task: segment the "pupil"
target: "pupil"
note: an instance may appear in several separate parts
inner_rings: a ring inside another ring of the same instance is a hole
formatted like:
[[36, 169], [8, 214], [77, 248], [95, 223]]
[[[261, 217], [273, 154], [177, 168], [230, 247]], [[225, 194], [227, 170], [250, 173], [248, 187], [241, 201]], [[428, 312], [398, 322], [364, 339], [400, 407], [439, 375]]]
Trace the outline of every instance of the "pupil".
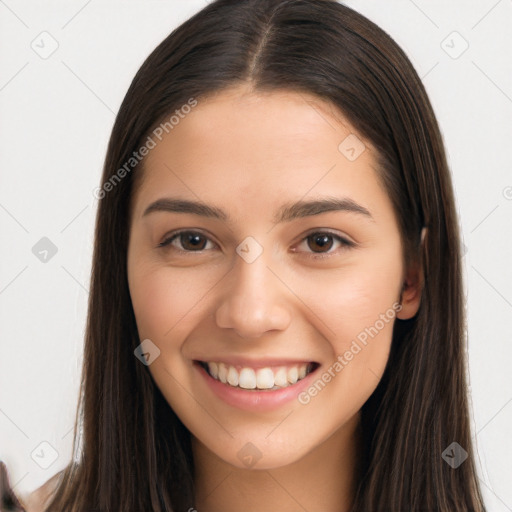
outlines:
[[[182, 243], [185, 248], [187, 248], [187, 243], [189, 243], [191, 247], [196, 249], [201, 245], [201, 241], [202, 235], [198, 234], [184, 234], [182, 239]], [[185, 238], [185, 243], [183, 243], [183, 238]], [[203, 243], [204, 245], [204, 240]]]
[[[329, 249], [332, 245], [332, 238], [330, 235], [326, 234], [321, 234], [323, 235], [318, 235], [313, 237], [314, 243], [320, 247], [321, 248], [325, 248]], [[322, 252], [320, 251], [315, 251], [318, 252]]]

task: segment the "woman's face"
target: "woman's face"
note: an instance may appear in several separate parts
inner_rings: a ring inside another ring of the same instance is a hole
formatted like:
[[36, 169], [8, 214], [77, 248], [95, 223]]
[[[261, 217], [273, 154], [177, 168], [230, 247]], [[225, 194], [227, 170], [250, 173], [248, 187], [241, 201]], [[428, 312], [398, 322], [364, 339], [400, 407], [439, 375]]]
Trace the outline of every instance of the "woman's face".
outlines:
[[398, 303], [406, 273], [403, 267], [400, 234], [389, 197], [377, 179], [373, 150], [319, 98], [291, 92], [253, 93], [240, 87], [227, 90], [196, 105], [158, 140], [145, 159], [144, 180], [134, 196], [128, 255], [128, 281], [140, 339], [149, 355], [149, 372], [168, 402], [203, 449], [240, 468], [275, 468], [297, 461], [358, 420], [358, 412], [378, 384], [388, 358], [395, 318], [413, 317], [418, 307], [417, 295], [406, 295], [400, 313]]

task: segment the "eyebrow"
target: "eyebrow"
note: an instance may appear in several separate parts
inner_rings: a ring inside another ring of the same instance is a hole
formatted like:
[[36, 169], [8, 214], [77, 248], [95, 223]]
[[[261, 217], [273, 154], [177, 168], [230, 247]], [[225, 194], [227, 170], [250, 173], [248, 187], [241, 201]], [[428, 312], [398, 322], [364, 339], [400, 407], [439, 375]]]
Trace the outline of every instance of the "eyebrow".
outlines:
[[[374, 220], [369, 210], [349, 198], [324, 197], [308, 201], [300, 200], [296, 202], [284, 203], [274, 217], [273, 222], [278, 223], [289, 222], [293, 220], [322, 214], [327, 212], [340, 211], [355, 213], [364, 216], [373, 221]], [[215, 206], [207, 204], [203, 202], [177, 198], [161, 198], [150, 204], [143, 213], [143, 217], [153, 212], [166, 212], [187, 214], [191, 214], [220, 220], [230, 222], [231, 218], [226, 212]]]

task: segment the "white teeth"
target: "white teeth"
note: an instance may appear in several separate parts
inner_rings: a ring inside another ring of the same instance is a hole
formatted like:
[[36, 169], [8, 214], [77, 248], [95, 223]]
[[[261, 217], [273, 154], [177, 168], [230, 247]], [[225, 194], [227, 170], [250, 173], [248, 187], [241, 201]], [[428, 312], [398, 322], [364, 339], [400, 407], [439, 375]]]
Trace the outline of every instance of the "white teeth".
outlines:
[[287, 386], [288, 383], [287, 378], [287, 373], [286, 368], [282, 367], [278, 369], [274, 375], [274, 384], [277, 386], [283, 387]]
[[227, 369], [225, 364], [223, 363], [219, 363], [218, 366], [218, 380], [219, 380], [224, 383], [228, 382], [227, 381]]
[[256, 375], [253, 369], [249, 368], [243, 368], [240, 373], [239, 378], [239, 386], [245, 389], [256, 389]]
[[256, 377], [256, 386], [260, 389], [271, 389], [274, 385], [274, 374], [270, 368], [263, 368], [257, 370]]
[[251, 368], [244, 367], [239, 371], [233, 366], [224, 363], [210, 362], [207, 364], [210, 375], [217, 380], [225, 384], [246, 389], [277, 389], [289, 386], [294, 384], [299, 380], [304, 378], [308, 373], [309, 364], [304, 364], [287, 367], [283, 366], [275, 368], [266, 367], [255, 370]]
[[234, 367], [230, 366], [228, 370], [227, 377], [227, 382], [232, 386], [238, 386], [239, 382], [239, 377], [238, 373], [235, 369]]
[[217, 379], [218, 375], [218, 367], [217, 363], [213, 362], [211, 363], [209, 363], [209, 369], [212, 376]]
[[297, 367], [293, 367], [288, 370], [288, 372], [287, 376], [289, 384], [294, 384], [297, 382], [298, 378], [298, 369]]

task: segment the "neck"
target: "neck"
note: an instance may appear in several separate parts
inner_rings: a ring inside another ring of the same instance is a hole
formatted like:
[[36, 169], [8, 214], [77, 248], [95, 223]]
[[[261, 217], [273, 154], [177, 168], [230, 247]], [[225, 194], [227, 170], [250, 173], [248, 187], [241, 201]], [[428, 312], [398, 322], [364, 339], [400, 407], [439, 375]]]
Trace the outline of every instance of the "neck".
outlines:
[[278, 510], [282, 512], [295, 512], [299, 510], [321, 510], [325, 512], [350, 512], [358, 482], [359, 462], [362, 438], [360, 428], [360, 415], [355, 415], [349, 422], [299, 460], [289, 465], [264, 470], [244, 469], [232, 466], [221, 459], [204, 445], [192, 436], [192, 447], [195, 467], [196, 509], [200, 512], [260, 512], [264, 510]]

